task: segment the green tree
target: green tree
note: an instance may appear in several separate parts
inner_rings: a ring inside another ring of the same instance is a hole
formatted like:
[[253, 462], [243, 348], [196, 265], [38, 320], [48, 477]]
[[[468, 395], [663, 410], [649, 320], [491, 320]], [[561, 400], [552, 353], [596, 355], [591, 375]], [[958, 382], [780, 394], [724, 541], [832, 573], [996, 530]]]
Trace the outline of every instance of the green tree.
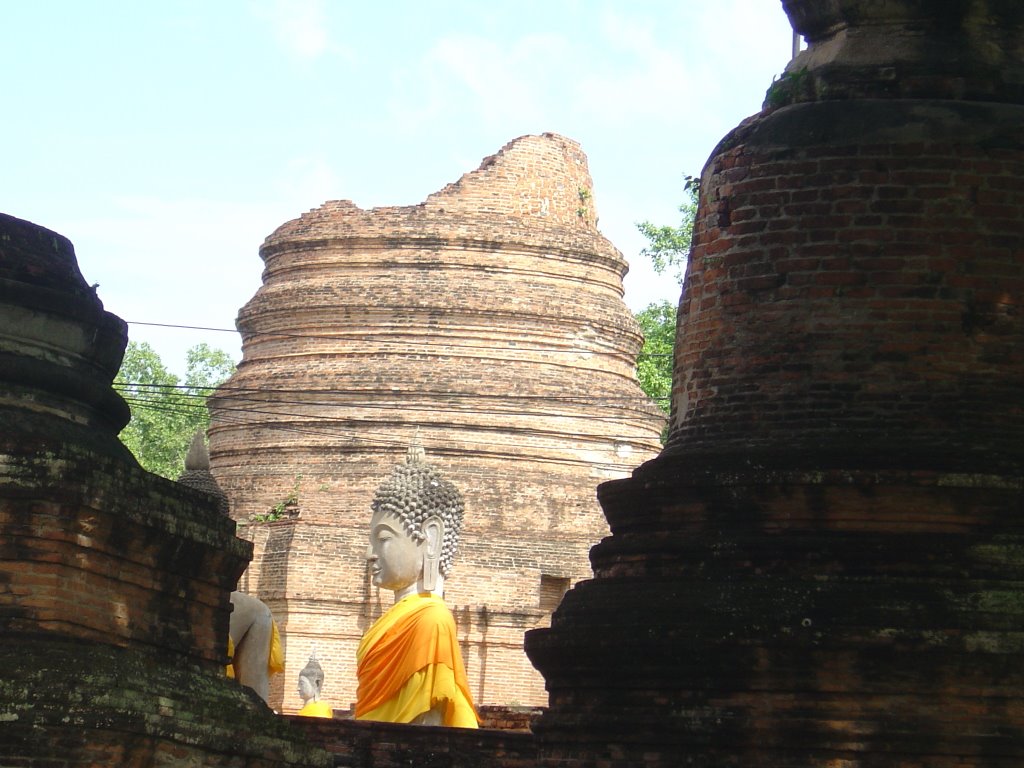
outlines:
[[[644, 344], [638, 358], [636, 372], [641, 387], [667, 414], [670, 410], [674, 343], [676, 328], [676, 309], [669, 301], [651, 303], [635, 315], [644, 335]], [[655, 271], [659, 274], [669, 272], [679, 284], [683, 283], [697, 209], [699, 194], [699, 179], [686, 175], [684, 183], [685, 201], [678, 207], [682, 218], [678, 226], [657, 226], [647, 220], [636, 225], [648, 241], [648, 246], [641, 250], [641, 256], [649, 258]]]
[[114, 385], [131, 408], [132, 418], [119, 437], [146, 470], [174, 480], [183, 472], [185, 455], [192, 436], [197, 430], [205, 430], [209, 421], [205, 398], [234, 371], [234, 364], [225, 352], [200, 344], [188, 350], [186, 379], [184, 384], [164, 366], [157, 352], [147, 343], [129, 342]]
[[684, 201], [678, 209], [682, 217], [678, 226], [665, 225], [659, 226], [647, 221], [637, 223], [638, 230], [648, 239], [649, 245], [641, 250], [641, 255], [650, 259], [653, 267], [658, 274], [668, 271], [681, 286], [683, 282], [686, 265], [691, 245], [693, 229], [696, 217], [700, 186], [699, 178], [687, 175], [684, 179]]
[[236, 367], [230, 356], [222, 350], [211, 348], [207, 343], [201, 343], [187, 350], [186, 357], [186, 373], [185, 386], [204, 397], [210, 394], [208, 390], [212, 390], [222, 383], [234, 373]]
[[666, 300], [652, 303], [635, 315], [644, 335], [644, 345], [636, 366], [637, 377], [644, 392], [650, 397], [667, 413], [669, 409], [672, 381], [673, 354], [676, 323], [676, 307]]

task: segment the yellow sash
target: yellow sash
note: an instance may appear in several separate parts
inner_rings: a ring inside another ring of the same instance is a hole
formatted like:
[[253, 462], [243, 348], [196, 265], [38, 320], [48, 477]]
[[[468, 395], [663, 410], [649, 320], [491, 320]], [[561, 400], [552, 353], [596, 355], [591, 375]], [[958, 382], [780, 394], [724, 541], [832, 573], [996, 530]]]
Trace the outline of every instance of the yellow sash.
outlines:
[[332, 709], [328, 703], [324, 701], [308, 701], [297, 714], [300, 716], [324, 718], [333, 718], [333, 713]]
[[[284, 655], [279, 632], [276, 622], [272, 620], [272, 629], [268, 659], [268, 677], [285, 671], [284, 660]], [[229, 635], [228, 640], [227, 655], [230, 661], [226, 666], [226, 673], [229, 678], [235, 678], [235, 672], [233, 661], [235, 648], [233, 640]]]

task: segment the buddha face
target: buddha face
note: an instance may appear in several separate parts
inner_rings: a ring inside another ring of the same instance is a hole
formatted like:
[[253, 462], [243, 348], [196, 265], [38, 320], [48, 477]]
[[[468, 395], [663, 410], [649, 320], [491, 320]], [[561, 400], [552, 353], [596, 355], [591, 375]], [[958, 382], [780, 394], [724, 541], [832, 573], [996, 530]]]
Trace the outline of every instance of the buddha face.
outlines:
[[398, 592], [416, 583], [422, 572], [424, 542], [417, 542], [407, 531], [397, 516], [384, 512], [374, 512], [371, 521], [370, 542], [366, 556], [369, 563], [372, 583], [376, 586]]
[[315, 698], [317, 694], [317, 687], [314, 681], [304, 675], [300, 675], [298, 682], [298, 692], [301, 699], [305, 702]]

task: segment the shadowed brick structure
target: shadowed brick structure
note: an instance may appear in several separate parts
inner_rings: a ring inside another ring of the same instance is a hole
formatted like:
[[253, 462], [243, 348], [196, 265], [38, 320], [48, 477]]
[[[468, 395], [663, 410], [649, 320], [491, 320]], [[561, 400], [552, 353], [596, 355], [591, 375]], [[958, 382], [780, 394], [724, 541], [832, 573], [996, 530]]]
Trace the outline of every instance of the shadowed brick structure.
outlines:
[[324, 697], [343, 710], [355, 699], [355, 648], [363, 632], [386, 606], [368, 582], [365, 559], [372, 494], [415, 439], [466, 498], [465, 528], [445, 597], [457, 620], [474, 700], [481, 704], [538, 704], [544, 701], [543, 682], [522, 652], [523, 631], [543, 624], [569, 584], [589, 575], [586, 553], [607, 531], [593, 492], [599, 482], [621, 476], [657, 452], [663, 418], [636, 383], [633, 366], [642, 338], [622, 299], [623, 256], [599, 233], [587, 160], [577, 143], [553, 134], [521, 137], [419, 205], [361, 210], [349, 201], [332, 201], [278, 228], [262, 246], [263, 285], [238, 315], [244, 361], [211, 402], [210, 463], [240, 522], [279, 508], [281, 520], [247, 527], [256, 555], [240, 587], [261, 597], [274, 611], [286, 640], [287, 671], [278, 679], [270, 701], [290, 713], [300, 706], [293, 683], [314, 646], [327, 678]]
[[251, 693], [224, 677], [230, 591], [250, 556], [250, 544], [234, 537], [234, 522], [219, 512], [215, 499], [143, 471], [116, 437], [129, 418], [128, 406], [110, 389], [127, 341], [125, 323], [107, 311], [80, 274], [71, 243], [59, 234], [0, 213], [0, 657], [0, 764], [14, 766], [164, 765], [269, 767], [326, 764], [326, 754], [306, 747], [302, 737], [277, 718]]
[[1019, 2], [791, 1], [782, 4], [809, 46], [769, 91], [764, 110], [723, 138], [704, 168], [695, 237], [679, 312], [670, 436], [666, 450], [627, 479], [603, 484], [598, 493], [613, 534], [591, 552], [595, 578], [570, 590], [548, 628], [527, 634], [527, 652], [546, 678], [551, 705], [535, 727], [545, 766], [694, 766], [1007, 768], [1024, 764], [1024, 494], [1024, 317], [1024, 4]]

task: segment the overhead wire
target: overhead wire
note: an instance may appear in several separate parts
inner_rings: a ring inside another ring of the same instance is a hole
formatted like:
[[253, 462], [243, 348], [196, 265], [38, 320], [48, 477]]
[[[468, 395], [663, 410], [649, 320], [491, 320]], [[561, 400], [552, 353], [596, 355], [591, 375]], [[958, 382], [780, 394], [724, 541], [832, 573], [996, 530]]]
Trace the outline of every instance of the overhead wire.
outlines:
[[[160, 412], [189, 415], [206, 408], [206, 399], [215, 393], [236, 406], [218, 405], [218, 416], [224, 423], [253, 424], [245, 415], [285, 417], [292, 420], [284, 422], [263, 420], [257, 426], [311, 436], [334, 436], [372, 445], [393, 447], [404, 446], [404, 442], [383, 434], [365, 430], [354, 431], [333, 429], [332, 424], [366, 421], [349, 417], [292, 413], [237, 405], [262, 406], [377, 409], [388, 410], [397, 406], [365, 401], [373, 395], [364, 390], [257, 388], [133, 382], [115, 382], [114, 387], [120, 391], [129, 405]], [[501, 394], [493, 395], [464, 392], [418, 390], [413, 392], [397, 390], [392, 393], [408, 397], [438, 398], [451, 404], [463, 399], [473, 399], [474, 413], [506, 417], [536, 415], [520, 411], [480, 407], [480, 401], [497, 400], [502, 402], [539, 403], [558, 403], [562, 405], [639, 405], [670, 398], [660, 397]], [[458, 349], [586, 354], [622, 354], [614, 350], [582, 350], [552, 347], [458, 344]], [[249, 337], [343, 340], [350, 337], [336, 334], [300, 334], [276, 332], [254, 332]], [[234, 329], [136, 321], [126, 321], [132, 325], [228, 333], [239, 333]], [[539, 438], [549, 438], [562, 434], [553, 430], [515, 429], [516, 434]], [[385, 345], [438, 348], [438, 343], [404, 340], [379, 342]], [[437, 406], [418, 406], [407, 402], [398, 407], [403, 411], [420, 412], [436, 412]], [[623, 436], [591, 434], [586, 439], [622, 442], [632, 440]], [[269, 398], [274, 395], [329, 397], [335, 401]], [[622, 417], [587, 414], [589, 421], [622, 421]], [[171, 392], [190, 400], [170, 404], [161, 396]], [[672, 353], [641, 353], [637, 357], [669, 357]], [[363, 398], [363, 401], [336, 402], [338, 397]], [[479, 441], [460, 440], [463, 444], [493, 445]], [[555, 418], [573, 418], [572, 414], [553, 414]]]
[[[218, 416], [224, 422], [254, 424], [247, 416], [272, 417], [261, 421], [255, 426], [281, 428], [285, 425], [304, 425], [291, 431], [320, 436], [329, 435], [363, 441], [375, 441], [379, 444], [396, 444], [387, 436], [362, 429], [356, 431], [336, 429], [339, 425], [372, 424], [372, 420], [351, 416], [333, 416], [326, 414], [295, 413], [281, 409], [302, 408], [356, 410], [362, 412], [373, 410], [388, 411], [398, 408], [405, 413], [437, 413], [436, 405], [402, 402], [399, 406], [370, 399], [367, 391], [326, 389], [306, 390], [270, 389], [265, 390], [242, 387], [219, 387], [118, 381], [114, 385], [131, 407], [172, 414], [187, 415], [206, 410], [208, 397], [226, 390], [217, 408]], [[510, 418], [532, 414], [512, 409], [480, 408], [477, 400], [522, 400], [523, 404], [536, 403], [535, 407], [552, 398], [563, 406], [591, 406], [602, 401], [622, 407], [649, 401], [645, 398], [568, 396], [564, 397], [475, 395], [463, 392], [424, 392], [425, 396], [446, 397], [457, 401], [471, 398], [478, 403], [472, 414]], [[547, 414], [555, 418], [572, 419], [586, 418], [588, 422], [623, 422], [623, 415], [609, 416], [601, 414]], [[548, 438], [560, 434], [557, 430], [515, 427], [514, 433], [531, 437]], [[621, 435], [589, 434], [585, 438], [592, 440], [629, 441], [634, 438]], [[303, 393], [317, 396], [340, 395], [358, 398], [346, 401], [334, 399], [295, 399]], [[285, 398], [266, 395], [290, 395]], [[469, 443], [486, 444], [471, 439]], [[177, 399], [169, 402], [168, 395]], [[502, 428], [488, 428], [497, 432]]]
[[[380, 432], [341, 430], [313, 422], [287, 422], [283, 423], [270, 421], [257, 424], [259, 428], [308, 437], [329, 438], [341, 438], [349, 443], [365, 447], [392, 448], [404, 449], [408, 447], [407, 440]], [[461, 448], [472, 448], [479, 455], [506, 455], [507, 451], [500, 450], [504, 442], [473, 440], [461, 437], [451, 443]], [[619, 472], [629, 465], [628, 461], [618, 464], [567, 459], [540, 455], [539, 460], [561, 463], [579, 463], [609, 471]], [[253, 426], [251, 422], [236, 414], [220, 414], [221, 421], [229, 424]], [[585, 435], [587, 439], [625, 443], [630, 442], [629, 438], [600, 435]], [[558, 450], [560, 446], [552, 444], [536, 444], [524, 446], [541, 451], [548, 450]], [[164, 412], [184, 413], [176, 409], [149, 405], [141, 407]], [[554, 433], [536, 435], [534, 431], [516, 430], [517, 433], [550, 438]]]
[[[561, 347], [549, 347], [461, 344], [457, 345], [459, 349], [478, 349], [500, 351], [549, 352], [559, 353], [620, 355], [621, 352], [614, 350], [568, 349]], [[272, 337], [290, 339], [318, 339], [343, 340], [352, 338], [341, 334], [304, 334], [276, 332], [248, 332], [249, 337]], [[139, 321], [124, 321], [131, 325], [188, 330], [195, 330], [238, 334], [239, 330], [204, 326], [197, 326]], [[436, 348], [439, 344], [412, 340], [403, 340], [399, 341], [382, 341], [377, 343], [399, 345], [403, 347], [415, 347], [419, 346]], [[637, 357], [669, 357], [674, 353], [648, 353], [640, 352]]]
[[[388, 394], [405, 397], [439, 398], [453, 400], [464, 399], [477, 402], [482, 400], [556, 402], [563, 404], [573, 404], [588, 405], [597, 404], [645, 403], [650, 399], [670, 399], [666, 397], [590, 395], [535, 395], [511, 393], [495, 395], [476, 393], [418, 389], [414, 390], [391, 389]], [[214, 386], [181, 384], [164, 384], [141, 382], [115, 382], [115, 386], [124, 389], [142, 386], [157, 391], [178, 391], [186, 395], [192, 390], [206, 390], [210, 392], [227, 393], [226, 399], [251, 399], [255, 402], [270, 402], [257, 399], [256, 395], [272, 395], [351, 396], [372, 397], [373, 393], [363, 389], [348, 389], [328, 388], [318, 389], [296, 388], [268, 388], [236, 387], [221, 385]], [[277, 400], [273, 402], [303, 405], [336, 405], [336, 402], [305, 400]], [[211, 396], [198, 394], [194, 396]]]
[[[230, 414], [238, 416], [238, 421], [242, 422], [241, 414], [248, 414], [262, 416], [271, 416], [293, 420], [288, 422], [315, 426], [319, 424], [336, 424], [373, 423], [366, 419], [318, 414], [314, 415], [248, 407], [230, 407], [221, 405], [217, 407], [218, 414]], [[124, 398], [128, 404], [155, 411], [188, 415], [206, 407], [205, 402], [197, 401], [201, 396], [196, 395], [191, 402], [169, 403], [161, 399], [141, 397], [129, 395]], [[549, 438], [563, 434], [556, 430], [545, 430], [533, 428], [509, 427], [516, 434], [542, 438]], [[628, 441], [629, 437], [597, 433], [583, 436], [588, 439], [618, 441]], [[396, 406], [378, 406], [383, 408], [424, 413], [436, 412], [436, 408]], [[331, 432], [339, 436], [345, 436], [357, 439], [362, 435], [374, 434], [362, 429], [357, 432]], [[483, 411], [489, 415], [508, 416], [530, 416], [535, 414]], [[621, 418], [594, 416], [588, 416], [587, 421], [612, 421], [621, 422]], [[479, 427], [475, 428], [496, 432], [503, 430], [499, 427]], [[257, 426], [267, 425], [268, 421], [261, 421]], [[573, 418], [570, 414], [563, 418]], [[252, 425], [251, 421], [243, 422]]]

